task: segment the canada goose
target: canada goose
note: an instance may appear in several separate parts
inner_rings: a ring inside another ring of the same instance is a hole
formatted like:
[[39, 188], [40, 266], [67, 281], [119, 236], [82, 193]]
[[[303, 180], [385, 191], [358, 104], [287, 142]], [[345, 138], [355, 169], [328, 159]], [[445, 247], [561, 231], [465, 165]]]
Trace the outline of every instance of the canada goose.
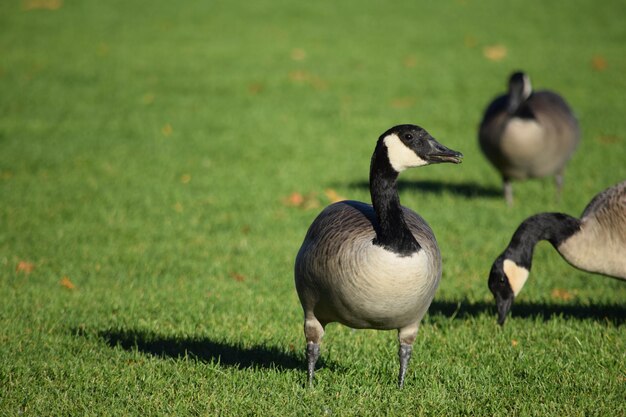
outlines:
[[552, 244], [563, 258], [573, 266], [579, 269], [626, 280], [626, 180], [594, 196], [583, 212], [580, 220], [562, 213], [543, 213], [532, 216], [523, 221], [515, 232], [507, 248], [493, 263], [490, 273], [488, 285], [496, 300], [499, 324], [503, 324], [514, 300], [524, 285], [530, 272], [534, 247], [539, 240], [547, 240]]
[[304, 311], [304, 332], [307, 344], [306, 350], [309, 385], [313, 382], [315, 365], [320, 353], [320, 345], [327, 323], [338, 322], [350, 327], [385, 330], [398, 329], [400, 367], [398, 383], [401, 388], [420, 321], [431, 304], [441, 276], [441, 257], [434, 234], [422, 217], [400, 204], [397, 188], [397, 175], [408, 168], [443, 162], [461, 163], [462, 154], [440, 144], [423, 128], [413, 125], [399, 125], [388, 130], [379, 137], [371, 159], [370, 172], [370, 192], [373, 205], [355, 201], [341, 201], [326, 207], [311, 224], [295, 260], [295, 286]]
[[563, 173], [565, 165], [572, 155], [579, 141], [580, 133], [578, 123], [570, 108], [561, 96], [551, 91], [532, 91], [529, 77], [524, 72], [515, 72], [510, 76], [508, 94], [502, 95], [494, 99], [487, 108], [479, 129], [479, 142], [481, 149], [486, 157], [502, 176], [505, 199], [510, 206], [513, 202], [511, 180], [520, 180], [555, 175], [558, 196], [560, 194], [563, 182]]

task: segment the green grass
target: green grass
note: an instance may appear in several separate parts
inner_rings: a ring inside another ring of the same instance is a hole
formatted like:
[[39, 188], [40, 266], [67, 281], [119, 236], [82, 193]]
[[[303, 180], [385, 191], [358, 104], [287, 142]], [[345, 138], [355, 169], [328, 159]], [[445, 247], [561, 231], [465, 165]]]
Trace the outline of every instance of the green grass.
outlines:
[[[191, 2], [57, 1], [58, 10], [26, 9], [56, 2], [17, 0], [0, 3], [0, 367], [0, 415], [601, 415], [626, 415], [626, 286], [621, 282], [577, 271], [565, 263], [546, 242], [537, 247], [532, 275], [504, 328], [498, 328], [486, 282], [488, 269], [522, 219], [539, 211], [560, 211], [578, 215], [594, 194], [626, 177], [626, 32], [623, 2], [462, 1], [340, 2], [233, 1]], [[396, 390], [397, 358], [395, 332], [353, 331], [335, 324], [328, 326], [315, 389], [305, 389], [302, 318], [293, 283], [292, 263], [308, 226], [327, 199], [327, 188], [351, 199], [370, 200], [366, 184], [370, 154], [379, 134], [396, 123], [421, 124], [443, 143], [466, 154], [462, 166], [433, 166], [404, 173], [400, 189], [402, 202], [422, 214], [436, 231], [444, 259], [443, 281], [418, 336], [404, 391]], [[567, 169], [564, 199], [557, 203], [551, 179], [514, 184], [517, 204], [508, 209], [499, 195], [500, 180], [477, 149], [476, 128], [486, 103], [503, 89], [511, 69], [526, 69], [536, 86], [560, 91], [578, 113], [583, 133], [582, 143]], [[311, 199], [307, 209], [289, 206], [284, 200], [295, 191]], [[499, 62], [485, 58], [483, 49], [502, 45], [507, 53]], [[65, 276], [75, 288], [60, 285]]]

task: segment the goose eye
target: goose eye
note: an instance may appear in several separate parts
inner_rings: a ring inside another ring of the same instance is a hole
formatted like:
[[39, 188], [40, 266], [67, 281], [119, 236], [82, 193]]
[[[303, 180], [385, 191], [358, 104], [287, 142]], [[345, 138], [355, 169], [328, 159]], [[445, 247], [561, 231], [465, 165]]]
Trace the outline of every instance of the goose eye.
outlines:
[[413, 135], [409, 133], [408, 133], [404, 135], [405, 139], [407, 140], [411, 140], [413, 139]]

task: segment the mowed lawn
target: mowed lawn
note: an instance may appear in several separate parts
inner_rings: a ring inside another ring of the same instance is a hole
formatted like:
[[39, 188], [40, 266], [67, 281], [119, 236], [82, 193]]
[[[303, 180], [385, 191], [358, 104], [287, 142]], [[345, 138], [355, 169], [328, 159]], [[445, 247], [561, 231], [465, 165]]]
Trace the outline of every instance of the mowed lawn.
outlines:
[[[577, 216], [596, 193], [626, 178], [626, 10], [622, 1], [480, 1], [463, 0], [382, 2], [349, 0], [343, 2], [231, 1], [6, 0], [0, 3], [0, 415], [112, 415], [329, 415], [495, 415], [626, 416], [626, 283], [572, 269], [545, 241], [536, 247], [532, 274], [504, 327], [496, 325], [494, 304], [486, 283], [491, 262], [504, 249], [517, 225], [529, 214], [557, 210]], [[398, 364], [396, 332], [354, 331], [336, 324], [328, 325], [315, 387], [306, 388], [301, 308], [293, 284], [293, 262], [308, 226], [323, 206], [341, 197], [369, 202], [368, 168], [375, 141], [385, 129], [400, 123], [420, 124], [444, 144], [465, 154], [462, 165], [445, 164], [403, 172], [399, 183], [402, 203], [420, 213], [435, 230], [443, 256], [443, 280], [418, 335], [404, 390], [395, 388]], [[567, 168], [563, 198], [558, 202], [551, 178], [514, 184], [515, 206], [505, 206], [499, 177], [479, 152], [476, 130], [484, 108], [494, 96], [505, 91], [507, 76], [515, 69], [527, 70], [535, 87], [560, 91], [579, 116], [583, 140]]]

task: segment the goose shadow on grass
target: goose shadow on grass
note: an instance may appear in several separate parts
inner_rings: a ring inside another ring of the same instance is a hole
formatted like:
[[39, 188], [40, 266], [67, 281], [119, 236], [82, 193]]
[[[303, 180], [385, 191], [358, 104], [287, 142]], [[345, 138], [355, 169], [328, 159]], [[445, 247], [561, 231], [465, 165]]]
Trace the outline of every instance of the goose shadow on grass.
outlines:
[[[453, 194], [467, 198], [502, 198], [502, 190], [494, 187], [487, 187], [474, 182], [454, 183], [450, 183], [438, 181], [427, 180], [409, 181], [400, 179], [397, 183], [399, 191], [406, 190], [413, 190], [421, 192], [436, 194], [442, 194], [445, 192], [449, 192]], [[369, 189], [369, 181], [358, 181], [348, 184], [349, 187], [358, 188]]]
[[[246, 347], [241, 344], [218, 341], [205, 338], [163, 336], [149, 331], [127, 330], [104, 330], [96, 333], [97, 337], [112, 348], [119, 348], [129, 351], [136, 350], [144, 354], [163, 358], [182, 359], [189, 358], [208, 363], [219, 363], [221, 367], [278, 369], [282, 370], [305, 369], [304, 356], [293, 352], [285, 352], [283, 348], [261, 345]], [[540, 319], [546, 321], [559, 317], [577, 320], [595, 320], [602, 323], [620, 326], [626, 323], [626, 306], [615, 304], [573, 305], [563, 305], [527, 302], [516, 302], [512, 308], [512, 317], [519, 318]], [[481, 302], [471, 303], [467, 301], [435, 301], [430, 306], [429, 315], [434, 318], [441, 316], [454, 320], [462, 320], [486, 314], [493, 315], [494, 323], [496, 319], [495, 307], [493, 303]], [[320, 366], [335, 370], [341, 368], [339, 364], [321, 358]], [[86, 335], [85, 329], [73, 329], [73, 334]]]
[[[617, 304], [595, 304], [591, 305], [569, 304], [562, 305], [558, 304], [527, 302], [521, 301], [513, 304], [509, 317], [516, 318], [526, 318], [533, 319], [538, 318], [544, 321], [559, 317], [566, 319], [579, 320], [587, 319], [605, 323], [611, 323], [617, 327], [626, 323], [626, 306]], [[429, 309], [429, 315], [434, 317], [439, 315], [458, 320], [485, 314], [493, 315], [494, 323], [496, 320], [496, 314], [495, 303], [489, 303], [483, 302], [471, 303], [467, 301], [442, 301], [434, 300]]]
[[[141, 353], [163, 358], [182, 359], [188, 358], [208, 363], [218, 363], [223, 367], [250, 368], [269, 368], [286, 370], [293, 369], [304, 369], [304, 356], [296, 353], [286, 352], [282, 348], [262, 345], [257, 345], [246, 347], [240, 344], [217, 341], [206, 338], [164, 336], [151, 332], [132, 330], [120, 331], [114, 330], [97, 331], [97, 336], [108, 345], [113, 348], [119, 348], [130, 351], [136, 350]], [[330, 366], [327, 362], [324, 366]]]

